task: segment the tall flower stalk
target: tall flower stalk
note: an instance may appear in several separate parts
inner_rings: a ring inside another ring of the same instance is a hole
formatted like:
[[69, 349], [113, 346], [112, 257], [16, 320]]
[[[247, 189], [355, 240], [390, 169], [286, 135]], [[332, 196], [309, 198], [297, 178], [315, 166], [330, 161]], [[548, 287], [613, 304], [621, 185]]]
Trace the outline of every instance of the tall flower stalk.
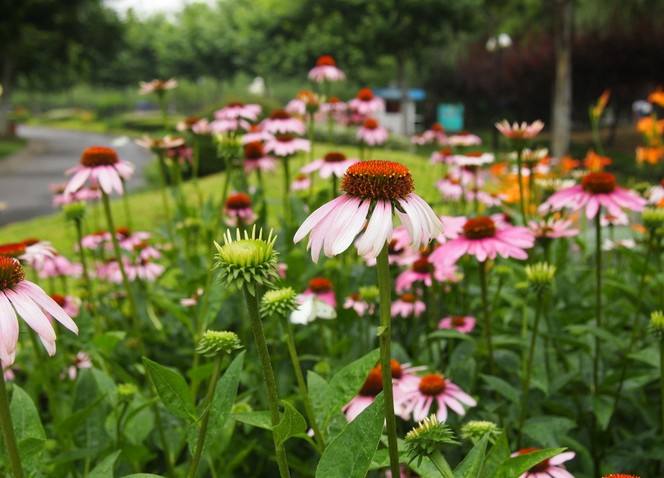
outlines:
[[[263, 239], [261, 230], [257, 235], [255, 226], [250, 234], [246, 230], [242, 236], [238, 228], [234, 239], [229, 230], [225, 235], [223, 245], [215, 244], [217, 251], [215, 267], [219, 270], [221, 279], [226, 286], [233, 286], [241, 289], [245, 298], [252, 332], [262, 367], [270, 412], [271, 423], [274, 428], [280, 421], [279, 400], [276, 381], [259, 312], [259, 297], [262, 288], [271, 286], [278, 277], [277, 270], [277, 254], [274, 248], [276, 237], [270, 232], [267, 239]], [[290, 474], [284, 446], [273, 432], [273, 437], [280, 478], [289, 478]]]
[[4, 372], [0, 366], [0, 426], [2, 429], [3, 441], [9, 461], [10, 468], [13, 478], [23, 478], [23, 471], [15, 435], [11, 416], [9, 408], [9, 401], [4, 376]]
[[[601, 329], [603, 325], [602, 283], [602, 249], [601, 218], [601, 206], [595, 218], [595, 295], [595, 314], [597, 328]], [[596, 333], [595, 338], [595, 344], [593, 362], [593, 392], [596, 397], [599, 391], [599, 372], [601, 349], [601, 338]]]
[[495, 370], [495, 365], [492, 333], [492, 320], [488, 295], [487, 261], [478, 261], [482, 312], [483, 325], [482, 329], [488, 356], [489, 369], [492, 374]]

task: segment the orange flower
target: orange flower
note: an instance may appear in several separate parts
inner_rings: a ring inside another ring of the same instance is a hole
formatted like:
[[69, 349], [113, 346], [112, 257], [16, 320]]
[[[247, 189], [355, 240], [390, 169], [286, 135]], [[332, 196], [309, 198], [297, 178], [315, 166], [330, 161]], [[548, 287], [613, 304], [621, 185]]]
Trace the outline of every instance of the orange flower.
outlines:
[[636, 147], [636, 160], [638, 164], [648, 163], [654, 165], [658, 164], [664, 157], [664, 147], [660, 146], [654, 146], [650, 147]]
[[603, 113], [610, 98], [611, 93], [610, 89], [605, 89], [601, 95], [598, 99], [596, 103], [591, 109], [591, 115], [594, 119], [598, 119]]
[[648, 96], [648, 102], [656, 104], [661, 107], [664, 107], [664, 88], [660, 87], [659, 87]]
[[498, 162], [493, 164], [492, 164], [489, 169], [491, 175], [495, 177], [501, 177], [507, 173], [507, 163], [503, 162]]
[[570, 156], [567, 155], [562, 157], [560, 162], [561, 168], [565, 173], [569, 172], [574, 169], [579, 167], [581, 163], [580, 162], [580, 161], [575, 159]]
[[664, 134], [664, 120], [656, 120], [654, 116], [647, 116], [640, 119], [637, 123], [637, 131], [645, 135], [647, 140], [649, 141], [653, 140], [656, 136]]
[[604, 167], [612, 163], [611, 159], [607, 157], [599, 155], [592, 150], [589, 150], [586, 155], [584, 162], [584, 166], [587, 170], [592, 171], [600, 171], [604, 169]]

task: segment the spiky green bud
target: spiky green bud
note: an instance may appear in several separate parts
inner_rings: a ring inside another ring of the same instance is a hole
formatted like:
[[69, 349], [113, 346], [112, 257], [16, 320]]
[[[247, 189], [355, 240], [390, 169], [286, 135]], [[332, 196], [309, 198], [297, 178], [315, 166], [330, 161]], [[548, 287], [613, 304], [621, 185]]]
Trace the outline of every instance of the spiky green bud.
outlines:
[[208, 357], [212, 357], [225, 354], [230, 354], [234, 351], [242, 348], [242, 344], [237, 334], [231, 331], [223, 331], [207, 330], [203, 335], [198, 344], [196, 351], [199, 354]]
[[466, 423], [461, 427], [460, 434], [463, 439], [473, 441], [471, 442], [476, 443], [486, 435], [489, 435], [488, 439], [492, 443], [494, 443], [496, 438], [503, 432], [493, 421], [474, 420]]
[[298, 308], [298, 304], [296, 299], [297, 295], [295, 291], [290, 287], [267, 291], [263, 296], [261, 300], [260, 310], [261, 316], [271, 318], [284, 317], [288, 317], [292, 312]]
[[556, 271], [556, 266], [543, 262], [539, 262], [525, 267], [526, 277], [529, 285], [538, 290], [548, 287], [552, 284]]
[[220, 278], [226, 286], [246, 287], [251, 294], [255, 296], [255, 286], [259, 285], [270, 288], [278, 278], [277, 265], [278, 253], [273, 249], [276, 239], [271, 230], [266, 240], [262, 238], [262, 229], [256, 235], [256, 227], [254, 226], [250, 235], [246, 230], [243, 235], [238, 228], [234, 239], [229, 230], [224, 236], [224, 245], [214, 243], [217, 250], [216, 261], [214, 267], [220, 271]]
[[664, 312], [660, 310], [652, 312], [650, 316], [650, 327], [653, 332], [660, 337], [664, 336]]
[[406, 444], [406, 448], [411, 460], [429, 456], [438, 450], [442, 445], [449, 444], [456, 444], [458, 443], [451, 428], [445, 423], [440, 422], [435, 415], [431, 415], [420, 422], [406, 434], [405, 440]]
[[664, 235], [664, 208], [652, 208], [648, 207], [650, 208], [645, 208], [642, 212], [642, 217], [643, 225], [651, 232], [656, 235]]
[[74, 202], [63, 206], [63, 211], [66, 219], [70, 221], [81, 221], [85, 217], [86, 207], [85, 202]]

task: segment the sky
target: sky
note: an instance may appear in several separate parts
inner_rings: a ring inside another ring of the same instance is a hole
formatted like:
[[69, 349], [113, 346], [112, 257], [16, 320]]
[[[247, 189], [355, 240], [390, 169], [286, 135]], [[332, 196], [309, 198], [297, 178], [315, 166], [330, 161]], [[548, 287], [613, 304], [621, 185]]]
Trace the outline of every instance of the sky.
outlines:
[[120, 14], [124, 14], [129, 8], [133, 8], [136, 13], [142, 17], [155, 13], [165, 13], [167, 14], [174, 13], [180, 10], [187, 4], [199, 2], [204, 2], [212, 5], [217, 0], [104, 0], [105, 4], [119, 12]]

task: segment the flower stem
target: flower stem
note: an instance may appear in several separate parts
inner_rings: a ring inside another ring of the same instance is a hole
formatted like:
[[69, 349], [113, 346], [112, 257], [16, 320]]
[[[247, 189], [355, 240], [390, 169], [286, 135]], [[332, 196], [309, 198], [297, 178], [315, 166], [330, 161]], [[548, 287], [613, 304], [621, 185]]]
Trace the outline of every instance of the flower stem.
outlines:
[[93, 284], [90, 277], [85, 251], [85, 249], [82, 244], [83, 233], [82, 228], [82, 224], [80, 219], [76, 219], [74, 222], [75, 224], [79, 254], [82, 268], [84, 282], [87, 294], [87, 302], [94, 316], [94, 301]]
[[[599, 330], [603, 326], [602, 314], [602, 262], [601, 239], [601, 207], [595, 217], [595, 255], [596, 259], [595, 270], [596, 281], [595, 300], [595, 305], [596, 325]], [[595, 334], [595, 354], [593, 358], [593, 382], [594, 394], [597, 395], [599, 387], [599, 366], [601, 347], [601, 339]]]
[[187, 476], [190, 478], [195, 478], [204, 447], [210, 415], [210, 408], [218, 380], [219, 380], [221, 369], [222, 356], [219, 355], [215, 358], [213, 371], [208, 388], [204, 403], [203, 402], [204, 410], [201, 420], [201, 424], [198, 433], [196, 448]]
[[[270, 409], [272, 427], [279, 423], [280, 418], [279, 407], [279, 401], [276, 382], [271, 362], [271, 360], [258, 310], [258, 297], [250, 292], [246, 285], [243, 289], [246, 302], [251, 323], [251, 327], [259, 356], [261, 361]], [[275, 435], [273, 435], [277, 461], [281, 478], [290, 478], [290, 472], [288, 467], [287, 458], [283, 444], [278, 443]]]
[[331, 178], [332, 184], [332, 199], [336, 198], [338, 189], [337, 182], [338, 181], [337, 178], [336, 174], [332, 174]]
[[297, 381], [300, 394], [302, 398], [306, 414], [309, 422], [314, 433], [314, 438], [318, 446], [320, 452], [324, 451], [325, 445], [324, 439], [319, 427], [313, 410], [313, 406], [309, 396], [306, 384], [302, 371], [300, 362], [295, 343], [295, 340], [292, 326], [288, 317], [284, 317], [285, 328], [287, 333], [286, 337], [288, 350], [295, 376]]
[[660, 338], [660, 401], [661, 425], [661, 433], [664, 437], [664, 334], [662, 334]]
[[125, 182], [126, 181], [122, 180], [123, 186], [123, 192], [122, 196], [123, 200], [124, 212], [126, 224], [129, 229], [133, 228], [130, 204], [126, 188]]
[[522, 147], [519, 147], [517, 154], [517, 168], [518, 178], [519, 198], [520, 212], [522, 221], [522, 225], [526, 225], [527, 223], [523, 183], [523, 178], [522, 151]]
[[193, 144], [192, 173], [192, 178], [194, 185], [196, 191], [199, 209], [202, 209], [203, 205], [203, 201], [199, 183], [198, 179], [199, 175], [200, 159], [200, 139], [195, 134], [193, 137]]
[[543, 298], [544, 294], [542, 290], [538, 290], [536, 299], [534, 323], [527, 357], [524, 365], [522, 389], [522, 395], [521, 408], [518, 427], [518, 432], [517, 447], [521, 449], [522, 431], [527, 412], [528, 404], [528, 400], [533, 363], [535, 352], [536, 343], [540, 320], [542, 314]]
[[398, 452], [392, 381], [391, 364], [391, 294], [392, 288], [388, 257], [388, 248], [385, 244], [377, 258], [377, 277], [380, 301], [380, 327], [378, 332], [380, 347], [380, 357], [385, 409], [386, 427], [391, 472], [393, 477], [400, 477], [399, 466], [399, 456]]
[[17, 446], [11, 417], [9, 407], [9, 401], [4, 376], [4, 372], [0, 366], [0, 426], [2, 429], [3, 439], [9, 461], [11, 471], [14, 478], [21, 478], [24, 476]]
[[[110, 205], [110, 201], [107, 193], [102, 190], [102, 200], [110, 234], [116, 258], [129, 304], [131, 317], [136, 333], [139, 331], [137, 309], [133, 294], [131, 289], [126, 271], [124, 266], [123, 259], [114, 224]], [[138, 334], [136, 338], [141, 338]]]
[[454, 478], [454, 474], [449, 465], [440, 451], [434, 451], [429, 457], [431, 461], [436, 468], [440, 473], [442, 478]]
[[289, 157], [283, 157], [282, 162], [284, 179], [283, 192], [283, 213], [285, 221], [287, 228], [290, 224], [290, 203], [289, 198], [290, 176]]
[[481, 261], [479, 264], [479, 275], [481, 292], [481, 296], [483, 320], [483, 333], [487, 348], [490, 372], [493, 373], [495, 368], [494, 361], [494, 356], [492, 336], [492, 329], [491, 316], [489, 308], [488, 299], [487, 273], [486, 268], [486, 261]]
[[164, 213], [166, 217], [166, 221], [170, 240], [173, 240], [173, 233], [172, 229], [171, 220], [172, 219], [170, 209], [168, 195], [166, 190], [168, 186], [168, 176], [167, 169], [163, 155], [163, 154], [160, 150], [157, 154], [159, 166], [161, 182], [160, 189], [162, 200], [162, 204], [164, 209]]

